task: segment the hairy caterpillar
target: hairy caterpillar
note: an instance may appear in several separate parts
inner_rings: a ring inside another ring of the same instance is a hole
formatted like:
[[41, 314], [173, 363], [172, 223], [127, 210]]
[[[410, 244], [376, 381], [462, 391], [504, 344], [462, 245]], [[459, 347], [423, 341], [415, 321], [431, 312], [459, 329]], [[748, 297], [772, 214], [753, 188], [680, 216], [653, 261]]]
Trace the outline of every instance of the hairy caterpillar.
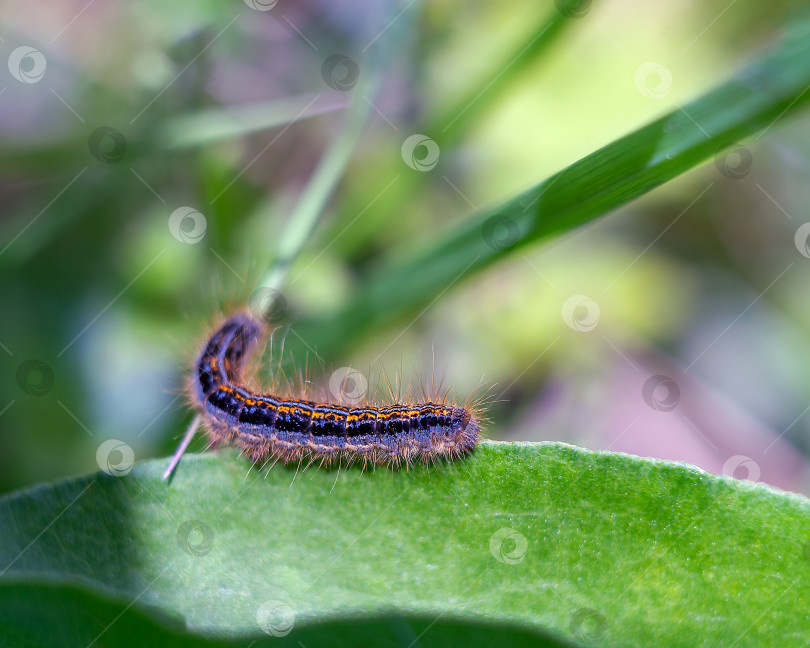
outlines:
[[323, 463], [360, 460], [369, 464], [408, 465], [415, 461], [435, 461], [442, 458], [455, 459], [471, 452], [479, 440], [479, 423], [475, 408], [442, 403], [394, 404], [387, 406], [348, 407], [338, 403], [322, 403], [304, 399], [284, 398], [254, 392], [244, 384], [242, 374], [248, 355], [267, 332], [264, 323], [248, 313], [236, 313], [224, 321], [206, 342], [195, 363], [190, 386], [193, 403], [199, 409], [212, 446], [228, 443], [235, 444], [256, 463], [274, 458], [285, 463], [319, 460]]

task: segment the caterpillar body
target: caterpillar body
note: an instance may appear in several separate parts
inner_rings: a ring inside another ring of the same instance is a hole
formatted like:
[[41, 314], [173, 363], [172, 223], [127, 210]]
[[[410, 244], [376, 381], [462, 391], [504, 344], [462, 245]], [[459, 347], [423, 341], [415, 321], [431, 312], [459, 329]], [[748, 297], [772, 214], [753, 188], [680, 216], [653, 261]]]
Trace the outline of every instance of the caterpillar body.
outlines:
[[256, 463], [275, 459], [285, 463], [320, 460], [322, 464], [343, 461], [396, 466], [421, 461], [429, 462], [441, 459], [456, 459], [471, 452], [479, 440], [479, 422], [475, 408], [432, 402], [405, 404], [355, 406], [293, 398], [282, 398], [253, 391], [244, 384], [242, 375], [248, 355], [267, 333], [264, 322], [246, 313], [237, 313], [226, 319], [207, 340], [194, 366], [190, 389], [195, 406], [199, 409], [212, 446], [228, 443], [235, 444]]

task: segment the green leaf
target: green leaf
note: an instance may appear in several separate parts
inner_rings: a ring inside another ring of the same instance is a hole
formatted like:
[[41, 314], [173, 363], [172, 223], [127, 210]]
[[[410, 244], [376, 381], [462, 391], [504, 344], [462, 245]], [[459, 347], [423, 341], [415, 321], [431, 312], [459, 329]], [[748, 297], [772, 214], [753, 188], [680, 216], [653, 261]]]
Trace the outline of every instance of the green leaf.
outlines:
[[[140, 463], [124, 478], [101, 474], [29, 490], [0, 500], [1, 600], [30, 602], [74, 601], [95, 596], [102, 628], [137, 598], [135, 623], [158, 624], [164, 633], [179, 631], [165, 619], [183, 617], [191, 632], [246, 639], [262, 635], [258, 619], [293, 620], [291, 638], [307, 646], [354, 641], [370, 628], [388, 628], [389, 645], [408, 645], [424, 630], [418, 645], [493, 645], [487, 628], [500, 627], [518, 637], [546, 631], [574, 645], [630, 646], [806, 646], [810, 638], [807, 605], [810, 598], [810, 502], [802, 497], [704, 472], [688, 465], [580, 449], [558, 443], [532, 444], [484, 442], [471, 458], [453, 464], [405, 471], [299, 470], [277, 466], [267, 472], [249, 471], [247, 462], [232, 451], [186, 456], [170, 485], [160, 480], [164, 461]], [[0, 646], [17, 643], [24, 614], [4, 612], [0, 622]], [[54, 627], [69, 628], [76, 603], [44, 606]], [[469, 620], [483, 624], [475, 642], [461, 639]], [[162, 609], [162, 619], [140, 618], [142, 605]], [[400, 626], [380, 619], [394, 613]]]
[[687, 105], [610, 144], [557, 173], [523, 193], [473, 216], [439, 240], [422, 242], [408, 255], [398, 252], [398, 260], [371, 270], [357, 288], [355, 296], [337, 311], [295, 324], [296, 339], [291, 339], [288, 348], [301, 358], [305, 351], [302, 339], [326, 359], [372, 332], [401, 320], [426, 307], [462, 280], [526, 246], [573, 229], [627, 203], [704, 162], [740, 140], [758, 133], [758, 138], [806, 106], [810, 98], [810, 21], [795, 26], [779, 43], [730, 80]]

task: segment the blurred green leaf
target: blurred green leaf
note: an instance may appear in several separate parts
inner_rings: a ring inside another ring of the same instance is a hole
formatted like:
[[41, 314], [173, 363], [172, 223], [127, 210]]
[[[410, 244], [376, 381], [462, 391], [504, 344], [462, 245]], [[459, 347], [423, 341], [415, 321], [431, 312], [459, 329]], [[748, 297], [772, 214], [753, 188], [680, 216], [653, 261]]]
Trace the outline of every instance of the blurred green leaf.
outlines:
[[526, 246], [573, 229], [635, 199], [754, 134], [764, 135], [770, 128], [805, 107], [810, 98], [810, 21], [794, 26], [778, 45], [758, 58], [734, 78], [687, 105], [589, 155], [537, 185], [499, 205], [471, 216], [465, 223], [438, 240], [423, 241], [408, 255], [398, 249], [397, 261], [372, 269], [358, 286], [355, 297], [337, 311], [295, 324], [298, 339], [291, 339], [288, 348], [301, 358], [305, 353], [304, 342], [329, 361], [333, 354], [381, 327], [401, 320], [425, 307], [463, 279]]
[[[278, 624], [294, 619], [290, 638], [308, 645], [346, 645], [373, 626], [393, 628], [394, 645], [409, 645], [424, 630], [418, 644], [488, 645], [492, 636], [482, 629], [477, 643], [463, 637], [466, 619], [525, 633], [548, 631], [576, 645], [631, 646], [804, 646], [810, 639], [806, 605], [810, 597], [810, 502], [802, 497], [708, 473], [687, 465], [575, 448], [564, 444], [484, 443], [470, 459], [436, 468], [418, 467], [405, 472], [301, 470], [277, 466], [265, 474], [248, 470], [248, 464], [231, 451], [185, 457], [171, 485], [160, 480], [164, 461], [140, 463], [121, 478], [101, 474], [37, 488], [0, 499], [3, 621], [0, 625], [0, 644], [26, 645], [17, 633], [47, 630], [25, 625], [20, 605], [44, 618], [35, 601], [44, 601], [52, 627], [74, 628], [76, 601], [97, 595], [90, 608], [100, 610], [92, 628], [105, 627], [131, 601], [163, 610], [164, 620], [128, 618], [127, 623], [152, 624], [183, 616], [190, 631], [246, 639], [257, 636], [260, 619]], [[399, 626], [358, 618], [393, 612], [402, 620]], [[391, 645], [367, 635], [365, 645]], [[70, 591], [68, 580], [93, 592]], [[432, 641], [433, 619], [443, 640]]]

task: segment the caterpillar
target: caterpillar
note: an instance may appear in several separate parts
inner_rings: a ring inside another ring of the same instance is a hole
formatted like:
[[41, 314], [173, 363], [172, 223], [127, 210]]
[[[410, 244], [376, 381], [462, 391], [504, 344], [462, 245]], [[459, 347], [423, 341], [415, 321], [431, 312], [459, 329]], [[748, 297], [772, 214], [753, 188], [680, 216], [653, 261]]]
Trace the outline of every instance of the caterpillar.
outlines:
[[337, 402], [317, 402], [305, 399], [285, 398], [254, 392], [243, 383], [243, 371], [248, 356], [267, 333], [265, 324], [250, 314], [239, 312], [228, 318], [217, 328], [204, 345], [194, 365], [189, 389], [194, 406], [199, 410], [212, 447], [233, 443], [256, 463], [275, 459], [285, 463], [320, 460], [321, 464], [344, 461], [348, 463], [359, 460], [365, 464], [397, 466], [417, 461], [434, 462], [442, 458], [452, 460], [470, 453], [479, 441], [479, 415], [475, 405], [465, 407], [439, 402], [349, 407]]

